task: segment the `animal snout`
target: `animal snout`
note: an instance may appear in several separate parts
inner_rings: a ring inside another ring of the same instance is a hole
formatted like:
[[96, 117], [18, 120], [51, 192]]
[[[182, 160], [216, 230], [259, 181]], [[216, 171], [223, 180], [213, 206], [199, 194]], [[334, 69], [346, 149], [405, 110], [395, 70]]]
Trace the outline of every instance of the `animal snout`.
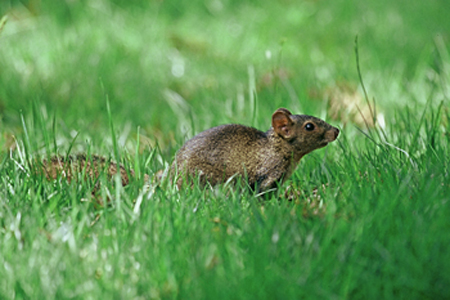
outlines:
[[340, 131], [338, 131], [340, 130], [334, 127], [333, 130], [334, 135], [334, 139], [332, 140], [335, 140], [338, 136]]
[[338, 131], [340, 130], [334, 127], [331, 127], [333, 128], [327, 131], [325, 136], [328, 141], [330, 142], [335, 141], [338, 136], [340, 131]]

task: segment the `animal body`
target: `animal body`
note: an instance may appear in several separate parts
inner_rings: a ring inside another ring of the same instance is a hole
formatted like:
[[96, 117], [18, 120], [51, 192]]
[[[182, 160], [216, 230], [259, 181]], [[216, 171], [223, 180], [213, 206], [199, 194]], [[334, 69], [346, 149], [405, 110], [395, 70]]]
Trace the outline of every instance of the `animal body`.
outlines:
[[172, 167], [172, 173], [179, 173], [177, 183], [180, 188], [185, 183], [197, 179], [203, 184], [208, 183], [212, 185], [227, 181], [234, 176], [242, 177], [246, 179], [250, 187], [260, 192], [275, 188], [286, 180], [293, 172], [303, 156], [332, 142], [339, 136], [339, 130], [318, 118], [306, 115], [294, 115], [285, 108], [280, 108], [272, 114], [272, 127], [266, 132], [242, 125], [230, 124], [211, 128], [197, 135], [185, 143], [178, 152]]
[[[326, 146], [338, 138], [339, 130], [320, 119], [309, 115], [294, 115], [285, 108], [280, 108], [272, 114], [272, 126], [266, 133], [248, 126], [233, 124], [223, 125], [206, 130], [186, 142], [177, 153], [176, 158], [171, 167], [171, 178], [177, 178], [177, 184], [180, 189], [184, 183], [191, 183], [198, 178], [203, 185], [207, 183], [214, 185], [224, 182], [233, 177], [240, 177], [246, 180], [251, 188], [259, 192], [270, 190], [283, 183], [293, 172], [303, 156], [315, 150]], [[49, 160], [43, 160], [40, 169], [48, 179], [55, 179], [59, 176], [65, 177], [69, 182], [81, 174], [92, 179], [98, 178], [103, 173], [111, 177], [119, 173], [124, 186], [129, 184], [129, 176], [135, 176], [132, 170], [127, 171], [122, 166], [98, 156], [73, 155], [68, 157], [53, 157]], [[145, 182], [150, 178], [145, 174]]]

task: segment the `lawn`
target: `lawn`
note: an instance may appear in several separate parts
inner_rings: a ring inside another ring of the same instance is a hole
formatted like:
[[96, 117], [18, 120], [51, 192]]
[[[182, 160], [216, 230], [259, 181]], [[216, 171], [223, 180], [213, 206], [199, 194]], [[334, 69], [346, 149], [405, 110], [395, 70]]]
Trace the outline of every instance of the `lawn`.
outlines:
[[[352, 0], [319, 1], [185, 0], [172, 1], [70, 0], [14, 0], [0, 2], [0, 279], [0, 299], [450, 299], [450, 22], [448, 1], [379, 1], [371, 3]], [[249, 189], [224, 184], [214, 188], [193, 187], [179, 190], [169, 182], [144, 184], [144, 173], [153, 178], [156, 172], [169, 166], [178, 148], [189, 138], [212, 126], [235, 122], [268, 130], [272, 113], [281, 106], [293, 112], [317, 116], [342, 130], [337, 141], [306, 156], [292, 177], [269, 199], [261, 202]], [[52, 155], [97, 154], [118, 162], [138, 175], [124, 188], [117, 177], [110, 181], [107, 176], [79, 181], [49, 180], [35, 172], [35, 163]]]

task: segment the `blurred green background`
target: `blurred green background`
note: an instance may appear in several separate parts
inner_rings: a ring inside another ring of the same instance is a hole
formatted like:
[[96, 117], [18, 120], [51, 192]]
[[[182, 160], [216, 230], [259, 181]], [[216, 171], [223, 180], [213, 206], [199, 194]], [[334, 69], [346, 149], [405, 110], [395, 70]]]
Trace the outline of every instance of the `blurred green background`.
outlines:
[[[0, 151], [0, 299], [212, 299], [450, 299], [450, 200], [450, 150], [450, 0], [394, 1], [191, 0], [165, 1], [48, 0], [12, 1], [0, 0]], [[47, 180], [34, 174], [30, 162], [34, 157], [72, 152], [94, 153], [123, 162], [124, 167], [152, 175], [173, 158], [173, 154], [186, 139], [211, 126], [226, 123], [240, 123], [268, 130], [272, 113], [279, 107], [320, 117], [342, 130], [336, 142], [305, 157], [294, 174], [270, 201], [260, 203], [250, 191], [223, 184], [215, 189], [195, 187], [180, 191], [171, 185], [145, 185], [135, 177], [126, 188], [101, 176], [99, 193], [109, 204], [102, 206], [91, 190], [98, 185], [90, 180]], [[371, 103], [375, 98], [378, 127], [373, 126], [357, 69], [355, 47], [357, 35], [361, 74]], [[295, 201], [286, 201], [285, 190], [289, 187]], [[111, 119], [106, 108], [110, 103]]]
[[[358, 35], [362, 74], [371, 99], [375, 97], [380, 110], [388, 120], [405, 107], [422, 107], [431, 96], [437, 104], [443, 99], [448, 88], [437, 91], [436, 85], [442, 86], [440, 74], [448, 71], [448, 44], [450, 36], [450, 2], [444, 0], [420, 1], [385, 1], [367, 2], [343, 0], [325, 1], [236, 1], [230, 0], [146, 1], [67, 0], [63, 1], [1, 1], [0, 15], [5, 17], [0, 35], [0, 111], [2, 132], [16, 133], [21, 130], [20, 113], [28, 114], [33, 102], [50, 122], [55, 117], [62, 148], [67, 147], [67, 140], [75, 131], [90, 136], [96, 145], [107, 130], [106, 97], [110, 102], [116, 130], [122, 131], [125, 138], [138, 127], [152, 145], [157, 142], [164, 146], [175, 146], [195, 133], [215, 125], [233, 122], [256, 126], [266, 131], [270, 125], [270, 115], [278, 107], [286, 107], [297, 113], [313, 114], [326, 119], [330, 89], [344, 85], [361, 93], [355, 61], [354, 42]], [[330, 121], [342, 126], [338, 118]]]

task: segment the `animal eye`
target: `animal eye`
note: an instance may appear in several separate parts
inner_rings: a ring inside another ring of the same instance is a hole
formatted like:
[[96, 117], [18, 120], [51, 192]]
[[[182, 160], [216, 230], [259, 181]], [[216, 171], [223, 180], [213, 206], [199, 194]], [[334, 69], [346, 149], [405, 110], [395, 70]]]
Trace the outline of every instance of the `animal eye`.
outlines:
[[312, 131], [316, 128], [315, 127], [313, 123], [308, 123], [305, 125], [305, 129], [308, 131]]

